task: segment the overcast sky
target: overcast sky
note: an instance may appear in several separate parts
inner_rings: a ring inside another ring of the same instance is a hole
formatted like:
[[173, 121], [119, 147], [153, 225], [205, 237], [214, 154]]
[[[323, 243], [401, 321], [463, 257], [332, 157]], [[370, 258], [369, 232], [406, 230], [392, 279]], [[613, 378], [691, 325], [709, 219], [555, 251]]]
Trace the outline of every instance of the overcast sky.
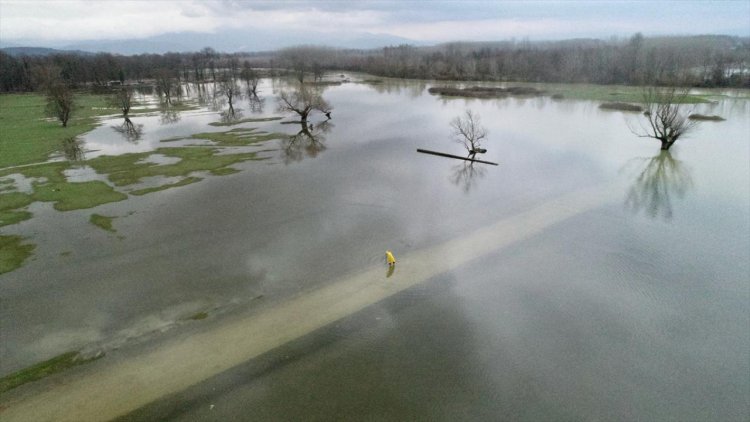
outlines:
[[[261, 30], [270, 33], [293, 30], [295, 34], [318, 33], [343, 37], [365, 33], [390, 35], [428, 43], [456, 40], [496, 40], [528, 38], [533, 40], [587, 37], [606, 38], [613, 36], [627, 36], [640, 31], [646, 35], [669, 34], [722, 34], [750, 36], [750, 0], [690, 1], [440, 1], [245, 1], [241, 0], [189, 1], [152, 0], [134, 1], [0, 0], [0, 41], [7, 44], [20, 42], [38, 45], [94, 40], [142, 38], [163, 34], [188, 31], [210, 33], [241, 29]], [[298, 35], [297, 45], [308, 42], [303, 35]]]

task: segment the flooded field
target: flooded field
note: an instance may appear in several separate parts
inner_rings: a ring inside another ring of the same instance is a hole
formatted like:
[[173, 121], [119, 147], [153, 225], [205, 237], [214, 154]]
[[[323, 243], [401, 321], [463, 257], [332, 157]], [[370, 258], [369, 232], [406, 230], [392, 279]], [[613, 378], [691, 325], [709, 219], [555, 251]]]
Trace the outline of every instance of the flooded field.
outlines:
[[[296, 115], [276, 111], [276, 97], [287, 81], [263, 79], [258, 98], [234, 99], [234, 114], [205, 87], [189, 86], [180, 105], [165, 108], [148, 92], [138, 98], [149, 107], [125, 119], [112, 116], [82, 138], [77, 161], [52, 156], [54, 163], [0, 177], [0, 192], [31, 193], [34, 180], [60, 178], [59, 184], [20, 210], [32, 216], [0, 230], [35, 247], [21, 267], [0, 275], [0, 376], [71, 351], [97, 360], [0, 395], [0, 417], [40, 420], [64, 416], [72, 420], [121, 417], [128, 420], [270, 420], [331, 419], [452, 420], [744, 420], [750, 412], [750, 101], [746, 92], [716, 91], [694, 111], [727, 119], [705, 122], [668, 152], [659, 151], [659, 141], [636, 137], [640, 113], [600, 110], [600, 102], [533, 96], [481, 99], [448, 98], [427, 93], [433, 83], [416, 81], [356, 82], [362, 75], [347, 75], [353, 82], [321, 87], [332, 108], [331, 119], [314, 112], [304, 128]], [[482, 159], [500, 164], [495, 167], [416, 153], [417, 147], [466, 156], [462, 146], [452, 141], [449, 121], [469, 108], [489, 131]], [[56, 193], [68, 189], [71, 182], [91, 182], [84, 206]], [[393, 250], [398, 264], [389, 271], [383, 252]]]

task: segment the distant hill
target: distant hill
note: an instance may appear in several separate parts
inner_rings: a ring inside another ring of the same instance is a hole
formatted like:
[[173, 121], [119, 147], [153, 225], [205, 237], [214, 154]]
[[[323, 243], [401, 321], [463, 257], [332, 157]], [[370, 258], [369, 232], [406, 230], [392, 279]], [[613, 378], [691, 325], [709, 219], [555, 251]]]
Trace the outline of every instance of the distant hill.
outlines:
[[77, 50], [64, 50], [42, 47], [8, 47], [0, 49], [0, 50], [13, 57], [28, 56], [46, 56], [56, 54], [67, 54], [90, 55], [93, 53]]
[[210, 47], [221, 53], [271, 51], [300, 44], [299, 39], [307, 40], [303, 44], [327, 46], [336, 48], [359, 49], [369, 49], [401, 44], [424, 45], [424, 43], [404, 38], [384, 34], [354, 33], [344, 37], [322, 32], [305, 32], [291, 30], [283, 34], [257, 29], [235, 29], [212, 33], [185, 32], [164, 34], [141, 39], [85, 41], [67, 45], [62, 48], [70, 50], [80, 50], [94, 53], [103, 52], [126, 55], [147, 54], [161, 54], [169, 52], [189, 52], [198, 51], [205, 47]]

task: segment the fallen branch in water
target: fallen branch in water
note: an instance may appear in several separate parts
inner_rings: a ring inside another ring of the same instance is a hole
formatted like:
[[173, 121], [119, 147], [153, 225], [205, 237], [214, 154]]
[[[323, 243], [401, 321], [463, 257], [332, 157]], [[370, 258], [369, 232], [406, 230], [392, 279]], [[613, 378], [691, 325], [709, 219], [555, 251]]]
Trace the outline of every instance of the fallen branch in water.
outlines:
[[450, 158], [453, 158], [468, 161], [475, 162], [497, 166], [497, 163], [481, 160], [465, 157], [455, 155], [439, 152], [421, 149], [417, 149], [417, 152], [434, 155]]

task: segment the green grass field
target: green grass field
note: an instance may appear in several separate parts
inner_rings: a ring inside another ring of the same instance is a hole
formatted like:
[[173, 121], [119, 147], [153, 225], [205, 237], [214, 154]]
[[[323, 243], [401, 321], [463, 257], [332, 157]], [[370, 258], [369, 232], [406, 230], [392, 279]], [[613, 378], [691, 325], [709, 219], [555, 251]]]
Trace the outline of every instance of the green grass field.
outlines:
[[47, 117], [45, 113], [46, 101], [42, 94], [0, 94], [0, 168], [43, 162], [53, 153], [60, 150], [63, 139], [79, 135], [92, 130], [96, 125], [96, 116], [115, 114], [120, 111], [107, 106], [107, 96], [84, 93], [77, 93], [74, 98], [75, 108], [67, 127], [63, 128], [60, 122]]

